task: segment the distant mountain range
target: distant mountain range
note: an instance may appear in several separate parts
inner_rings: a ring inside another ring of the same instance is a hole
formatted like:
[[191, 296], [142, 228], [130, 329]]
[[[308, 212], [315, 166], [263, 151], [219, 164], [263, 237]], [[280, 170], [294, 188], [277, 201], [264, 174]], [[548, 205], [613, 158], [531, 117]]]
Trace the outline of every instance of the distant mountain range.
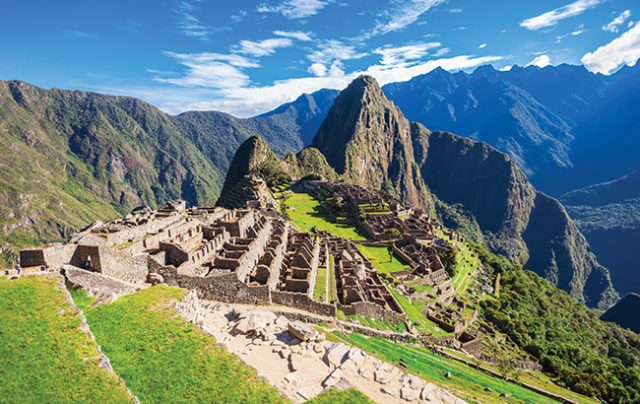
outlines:
[[[353, 81], [336, 99], [311, 144], [299, 154], [322, 154], [314, 161], [327, 174], [329, 165], [342, 181], [392, 193], [406, 202], [433, 212], [448, 226], [458, 229], [471, 239], [481, 243], [542, 275], [577, 299], [591, 306], [606, 306], [616, 299], [607, 270], [597, 262], [585, 239], [558, 201], [535, 190], [512, 159], [486, 144], [444, 132], [432, 132], [421, 124], [408, 121], [399, 109], [389, 101], [373, 78], [364, 76]], [[237, 187], [245, 188], [240, 179], [250, 174], [268, 178], [286, 177], [299, 171], [289, 158], [276, 162], [274, 155], [259, 138], [251, 138], [241, 146], [230, 168], [221, 200], [225, 206], [232, 199], [239, 205]], [[308, 171], [303, 174], [312, 174], [310, 165], [305, 165]], [[242, 191], [250, 197], [256, 193]]]
[[634, 113], [640, 97], [640, 67], [626, 67], [611, 76], [590, 73], [582, 66], [561, 65], [542, 68], [532, 66], [524, 68], [515, 66], [510, 71], [498, 71], [489, 66], [480, 67], [470, 74], [462, 72], [452, 73], [439, 69], [405, 82], [386, 85], [383, 91], [409, 118], [436, 129], [453, 131], [461, 135], [486, 142], [511, 156], [541, 190], [558, 196], [573, 189], [612, 179], [640, 167], [634, 152], [640, 144], [638, 133], [639, 125]]

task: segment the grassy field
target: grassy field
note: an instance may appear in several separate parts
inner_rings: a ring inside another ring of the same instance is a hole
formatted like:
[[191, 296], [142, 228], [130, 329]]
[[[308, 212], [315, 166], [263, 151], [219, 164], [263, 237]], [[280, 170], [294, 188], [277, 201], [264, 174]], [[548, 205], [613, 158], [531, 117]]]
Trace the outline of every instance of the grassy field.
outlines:
[[193, 402], [252, 402], [286, 402], [285, 398], [273, 387], [260, 379], [253, 370], [241, 363], [238, 358], [218, 346], [213, 338], [178, 316], [173, 307], [176, 300], [182, 298], [187, 291], [160, 286], [143, 290], [121, 298], [111, 304], [94, 307], [86, 307], [86, 299], [78, 300], [83, 306], [91, 328], [104, 351], [109, 357], [115, 370], [125, 381], [127, 385], [143, 402], [158, 403]]
[[320, 205], [318, 201], [308, 194], [300, 193], [293, 193], [286, 199], [285, 204], [292, 208], [287, 211], [291, 221], [300, 231], [309, 232], [314, 226], [319, 230], [326, 231], [336, 236], [351, 240], [358, 240], [362, 241], [366, 238], [359, 234], [353, 226], [341, 224], [333, 223], [327, 219], [320, 211]]
[[58, 282], [55, 278], [43, 276], [28, 276], [15, 280], [9, 280], [0, 276], [0, 402], [10, 402], [53, 403], [57, 402], [118, 403], [130, 402], [126, 389], [113, 374], [99, 367], [99, 355], [96, 343], [80, 328], [81, 320], [76, 311], [68, 302], [65, 293], [56, 287]]
[[315, 398], [306, 402], [309, 404], [365, 404], [374, 403], [368, 397], [357, 389], [339, 390], [332, 389], [321, 394]]
[[412, 303], [409, 299], [393, 288], [389, 288], [390, 292], [398, 302], [404, 311], [409, 321], [416, 324], [416, 330], [429, 332], [438, 338], [450, 335], [450, 333], [442, 329], [435, 323], [428, 319], [421, 311], [422, 307], [420, 307], [418, 303]]
[[316, 281], [314, 291], [314, 299], [317, 301], [324, 302], [326, 301], [327, 285], [327, 268], [319, 267], [317, 273]]
[[362, 244], [358, 244], [358, 248], [362, 253], [374, 266], [378, 272], [390, 274], [408, 269], [409, 267], [405, 265], [393, 255], [390, 261], [387, 247], [379, 247], [367, 246]]
[[[429, 349], [394, 343], [378, 338], [368, 338], [355, 332], [348, 335], [334, 333], [342, 340], [357, 346], [387, 361], [391, 362], [442, 386], [462, 398], [474, 402], [498, 402], [500, 394], [508, 394], [506, 401], [514, 402], [539, 403], [553, 403], [554, 401], [518, 385], [490, 375], [466, 365], [433, 353]], [[449, 379], [444, 375], [448, 372], [452, 375]]]

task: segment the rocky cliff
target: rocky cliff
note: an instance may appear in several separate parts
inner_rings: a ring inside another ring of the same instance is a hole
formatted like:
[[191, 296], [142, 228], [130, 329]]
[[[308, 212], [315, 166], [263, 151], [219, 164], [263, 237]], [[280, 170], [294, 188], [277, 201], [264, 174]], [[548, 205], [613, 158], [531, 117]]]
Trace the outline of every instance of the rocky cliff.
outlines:
[[401, 197], [410, 204], [430, 209], [434, 206], [415, 162], [411, 137], [412, 125], [402, 114], [384, 95], [376, 80], [367, 76], [361, 76], [355, 80], [338, 96], [313, 141], [312, 146], [320, 150], [326, 157], [328, 162], [346, 181], [374, 189], [381, 189]]

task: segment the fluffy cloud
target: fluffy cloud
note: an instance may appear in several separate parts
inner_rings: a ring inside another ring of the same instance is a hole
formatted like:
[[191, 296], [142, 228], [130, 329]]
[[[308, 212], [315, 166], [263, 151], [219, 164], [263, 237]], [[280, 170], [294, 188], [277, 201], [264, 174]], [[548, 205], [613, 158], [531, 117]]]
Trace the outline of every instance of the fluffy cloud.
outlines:
[[636, 23], [633, 27], [609, 43], [600, 47], [594, 51], [584, 55], [581, 60], [590, 71], [605, 74], [610, 74], [614, 72], [623, 65], [633, 65], [640, 57], [640, 23]]
[[547, 66], [551, 64], [551, 60], [549, 56], [545, 54], [543, 54], [538, 56], [531, 61], [525, 66], [536, 66], [541, 68]]
[[479, 45], [479, 49], [483, 49], [487, 47], [487, 44], [485, 43], [483, 43]]
[[441, 43], [437, 42], [430, 42], [426, 43], [420, 43], [398, 47], [386, 46], [375, 50], [373, 52], [382, 56], [380, 63], [385, 66], [396, 66], [405, 65], [410, 61], [421, 59], [428, 54], [430, 49], [436, 48], [441, 46]]
[[279, 13], [289, 19], [296, 19], [305, 18], [317, 14], [319, 10], [320, 10], [328, 5], [330, 1], [324, 0], [286, 0], [276, 6], [270, 6], [267, 4], [262, 4], [257, 7], [257, 11], [261, 13]]
[[282, 48], [292, 46], [293, 44], [292, 40], [288, 38], [272, 38], [267, 40], [257, 41], [242, 40], [234, 50], [239, 53], [246, 54], [257, 57], [265, 56], [273, 54], [277, 48]]
[[380, 14], [378, 16], [375, 26], [364, 34], [362, 39], [370, 38], [375, 36], [382, 35], [395, 31], [401, 30], [417, 21], [420, 16], [432, 8], [445, 2], [445, 0], [392, 0], [394, 6]]
[[310, 65], [307, 71], [315, 76], [319, 77], [323, 77], [327, 75], [327, 68], [324, 64], [320, 63], [312, 63], [314, 64]]
[[554, 26], [561, 20], [579, 15], [603, 2], [605, 0], [578, 0], [574, 2], [534, 17], [523, 20], [519, 25], [530, 30], [537, 30], [548, 27]]
[[406, 81], [418, 75], [425, 74], [438, 67], [448, 70], [455, 70], [471, 68], [484, 64], [502, 60], [504, 57], [496, 56], [476, 57], [465, 55], [450, 58], [436, 59], [408, 67], [391, 67], [380, 65], [371, 66], [365, 70], [352, 72], [348, 74], [336, 75], [328, 74], [322, 77], [306, 77], [276, 81], [272, 85], [260, 87], [250, 86], [220, 89], [216, 99], [194, 103], [180, 109], [219, 110], [243, 117], [252, 116], [268, 111], [283, 103], [291, 101], [298, 97], [302, 92], [310, 93], [323, 88], [342, 89], [347, 86], [350, 81], [362, 74], [372, 75], [383, 85], [391, 82]]
[[302, 41], [310, 41], [312, 40], [310, 32], [294, 31], [285, 31], [277, 30], [272, 32], [274, 35], [283, 37], [287, 38], [296, 39]]
[[610, 22], [602, 27], [603, 30], [613, 33], [617, 33], [626, 20], [632, 16], [631, 10], [627, 9], [621, 13]]

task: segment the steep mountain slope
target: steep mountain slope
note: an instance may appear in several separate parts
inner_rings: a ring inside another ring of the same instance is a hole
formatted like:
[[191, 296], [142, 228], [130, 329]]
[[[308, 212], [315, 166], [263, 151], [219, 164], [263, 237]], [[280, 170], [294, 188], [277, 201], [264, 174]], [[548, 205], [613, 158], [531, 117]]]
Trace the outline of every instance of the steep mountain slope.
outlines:
[[621, 293], [634, 292], [640, 292], [640, 266], [637, 259], [637, 248], [640, 243], [640, 171], [635, 171], [627, 175], [614, 180], [567, 193], [561, 199], [566, 206], [571, 216], [588, 240], [601, 262], [611, 269], [611, 274], [614, 285]]
[[90, 93], [56, 90], [46, 91], [22, 82], [0, 82], [0, 145], [3, 152], [0, 156], [0, 201], [0, 245], [18, 247], [48, 240], [59, 240], [90, 221], [109, 218], [140, 204], [161, 204], [172, 198], [182, 198], [192, 203], [203, 203], [214, 200], [219, 191], [222, 177], [220, 170], [198, 151], [171, 121], [170, 117], [148, 104], [132, 98], [106, 96]]
[[234, 117], [225, 113], [214, 111], [193, 111], [180, 114], [174, 118], [177, 125], [209, 159], [224, 172], [229, 166], [234, 153], [241, 143], [252, 136], [258, 135], [264, 138], [275, 153], [282, 157], [292, 152], [297, 152], [309, 143], [331, 106], [338, 92], [333, 90], [321, 90], [311, 94], [304, 94], [291, 103], [284, 104], [272, 111], [256, 117], [243, 119]]
[[[336, 173], [328, 164], [325, 158], [317, 149], [309, 147], [295, 155], [290, 153], [284, 160], [280, 160], [270, 148], [266, 141], [259, 136], [252, 136], [239, 147], [234, 156], [228, 171], [220, 197], [217, 202], [218, 205], [229, 208], [242, 208], [248, 200], [274, 201], [268, 187], [273, 187], [279, 184], [289, 182], [291, 177], [303, 177], [310, 174], [317, 175], [330, 180], [334, 180], [338, 178]], [[253, 180], [252, 176], [258, 177], [265, 182]]]
[[375, 79], [365, 76], [361, 76], [352, 82], [336, 99], [334, 104], [311, 144], [325, 155], [329, 164], [349, 182], [375, 189], [381, 189], [397, 195], [414, 205], [430, 209], [433, 205], [414, 159], [411, 138], [412, 127], [396, 106], [387, 100]]
[[605, 312], [601, 317], [602, 321], [614, 322], [621, 326], [621, 327], [630, 329], [635, 332], [640, 334], [640, 316], [637, 315], [640, 311], [640, 295], [631, 293], [623, 298], [612, 307]]
[[[531, 66], [526, 68], [516, 67], [507, 72], [496, 71], [490, 66], [482, 66], [470, 74], [462, 72], [452, 73], [439, 69], [406, 82], [389, 84], [383, 88], [387, 96], [399, 106], [409, 119], [424, 123], [433, 128], [447, 130], [488, 143], [511, 156], [529, 176], [534, 184], [544, 191], [558, 195], [571, 189], [618, 176], [635, 168], [630, 166], [634, 159], [633, 151], [637, 144], [637, 121], [631, 110], [638, 103], [640, 78], [638, 67], [626, 68], [611, 76], [590, 73], [582, 66], [561, 65], [542, 68]], [[605, 133], [618, 133], [613, 142]]]
[[[543, 276], [559, 287], [570, 292], [573, 297], [591, 306], [612, 304], [615, 297], [607, 269], [598, 263], [587, 242], [558, 201], [535, 190], [524, 174], [510, 158], [487, 145], [445, 132], [426, 132], [414, 139], [423, 177], [430, 189], [444, 205], [439, 205], [440, 216], [445, 216], [453, 204], [470, 213], [482, 232], [482, 239], [490, 249], [515, 261]], [[444, 220], [446, 224], [458, 228], [473, 239], [474, 235], [466, 231], [465, 223]]]

